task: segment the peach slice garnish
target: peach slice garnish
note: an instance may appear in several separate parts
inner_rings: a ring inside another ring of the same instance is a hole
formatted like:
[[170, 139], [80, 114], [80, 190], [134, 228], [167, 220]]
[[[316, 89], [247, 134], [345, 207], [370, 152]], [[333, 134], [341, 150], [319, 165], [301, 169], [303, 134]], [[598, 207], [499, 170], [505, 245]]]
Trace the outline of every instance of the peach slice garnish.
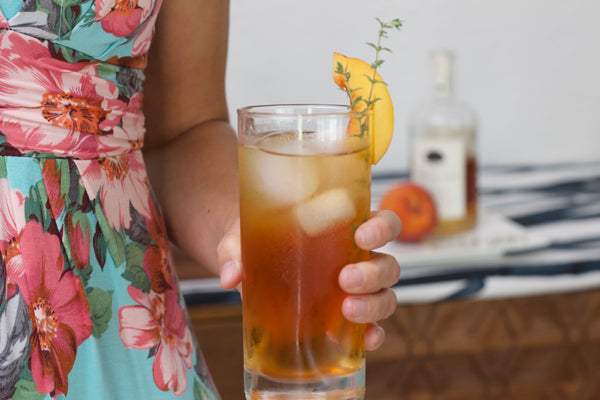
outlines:
[[[336, 52], [333, 59], [333, 80], [341, 89], [352, 89], [352, 103], [358, 98], [368, 99], [370, 94], [371, 99], [378, 99], [372, 106], [372, 143], [371, 150], [372, 156], [371, 160], [372, 164], [376, 164], [383, 156], [389, 147], [392, 138], [394, 126], [394, 112], [391, 97], [387, 87], [377, 72], [375, 76], [376, 81], [371, 92], [372, 85], [369, 77], [373, 78], [373, 68], [363, 60], [355, 58], [347, 57]], [[349, 73], [350, 77], [346, 80], [345, 76], [337, 72], [339, 62], [345, 71]], [[362, 102], [358, 102], [358, 111], [363, 111], [366, 105]]]

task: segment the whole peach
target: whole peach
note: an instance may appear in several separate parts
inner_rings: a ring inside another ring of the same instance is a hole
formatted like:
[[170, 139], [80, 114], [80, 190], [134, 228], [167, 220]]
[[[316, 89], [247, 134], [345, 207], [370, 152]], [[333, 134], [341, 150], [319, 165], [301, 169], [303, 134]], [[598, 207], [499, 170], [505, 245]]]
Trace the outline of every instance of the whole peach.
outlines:
[[427, 190], [414, 182], [407, 181], [398, 183], [393, 186], [385, 192], [380, 201], [380, 209], [385, 209], [393, 211], [400, 217], [402, 224], [402, 230], [397, 239], [401, 241], [414, 242], [420, 241], [429, 235], [434, 229], [437, 223], [437, 215], [436, 206], [433, 198]]

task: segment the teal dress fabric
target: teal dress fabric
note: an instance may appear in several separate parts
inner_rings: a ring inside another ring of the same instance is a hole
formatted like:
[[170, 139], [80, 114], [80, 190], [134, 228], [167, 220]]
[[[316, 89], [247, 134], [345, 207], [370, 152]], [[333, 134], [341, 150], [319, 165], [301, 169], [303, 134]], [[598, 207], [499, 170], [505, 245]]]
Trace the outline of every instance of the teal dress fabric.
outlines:
[[0, 0], [0, 399], [219, 399], [193, 334], [173, 266], [164, 221], [149, 184], [141, 151], [145, 129], [141, 106], [145, 64], [161, 0]]

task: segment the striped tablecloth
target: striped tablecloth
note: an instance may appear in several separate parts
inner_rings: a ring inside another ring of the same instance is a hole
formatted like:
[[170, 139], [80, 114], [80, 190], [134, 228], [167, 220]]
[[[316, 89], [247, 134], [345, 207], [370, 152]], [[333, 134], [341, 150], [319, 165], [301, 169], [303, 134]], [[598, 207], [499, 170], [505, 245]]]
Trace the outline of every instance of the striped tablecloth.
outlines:
[[[441, 300], [469, 296], [485, 298], [528, 295], [600, 288], [600, 162], [538, 166], [487, 167], [480, 170], [479, 195], [480, 215], [478, 229], [483, 231], [481, 235], [471, 232], [441, 242], [442, 252], [455, 255], [443, 246], [455, 244], [454, 253], [464, 252], [464, 256], [451, 262], [441, 260], [434, 249], [424, 256], [415, 266], [404, 267], [403, 276], [395, 289], [400, 303]], [[374, 196], [380, 196], [397, 177], [387, 176], [376, 180]], [[402, 265], [403, 255], [397, 246], [391, 245], [392, 252]]]
[[[600, 161], [594, 162], [537, 166], [490, 166], [481, 168], [479, 174], [479, 215], [477, 228], [470, 232], [439, 240], [430, 240], [416, 246], [394, 243], [383, 249], [395, 256], [403, 268], [402, 276], [395, 289], [400, 304], [429, 302], [468, 297], [483, 298], [512, 297], [600, 288]], [[229, 302], [239, 302], [238, 292], [221, 290], [216, 279], [182, 280], [184, 295], [189, 304]], [[375, 208], [382, 194], [393, 184], [408, 178], [405, 174], [374, 174], [372, 190], [373, 204]]]

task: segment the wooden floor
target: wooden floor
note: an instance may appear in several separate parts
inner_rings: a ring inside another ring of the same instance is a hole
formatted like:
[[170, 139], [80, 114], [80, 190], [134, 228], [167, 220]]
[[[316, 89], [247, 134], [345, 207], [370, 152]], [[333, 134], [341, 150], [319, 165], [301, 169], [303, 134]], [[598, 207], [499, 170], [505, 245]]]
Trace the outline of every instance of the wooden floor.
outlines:
[[[393, 317], [383, 322], [388, 336], [383, 347], [367, 355], [367, 400], [374, 400], [522, 400], [600, 400], [600, 290], [549, 296], [482, 301], [458, 301], [399, 307]], [[243, 400], [241, 321], [240, 305], [190, 307], [190, 314], [197, 336], [214, 379], [224, 400]]]

